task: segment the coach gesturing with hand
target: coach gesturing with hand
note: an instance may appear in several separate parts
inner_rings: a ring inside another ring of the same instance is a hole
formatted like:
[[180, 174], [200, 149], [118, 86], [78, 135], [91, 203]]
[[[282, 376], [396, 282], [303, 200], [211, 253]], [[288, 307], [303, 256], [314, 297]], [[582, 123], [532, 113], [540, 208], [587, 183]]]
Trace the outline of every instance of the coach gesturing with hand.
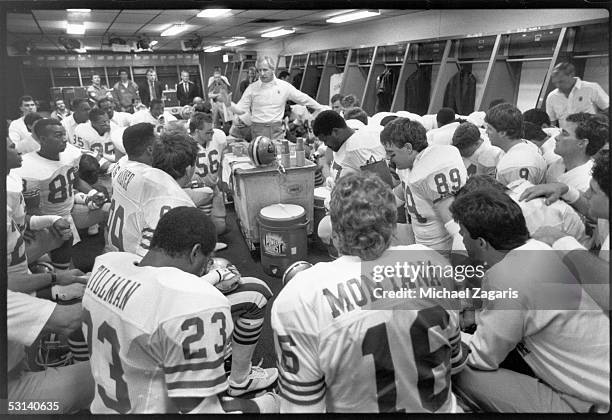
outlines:
[[291, 100], [302, 105], [311, 107], [318, 111], [325, 107], [318, 103], [308, 95], [300, 91], [290, 84], [275, 77], [274, 73], [275, 63], [272, 58], [265, 56], [257, 59], [256, 68], [260, 78], [248, 86], [237, 104], [232, 104], [227, 93], [221, 92], [220, 97], [227, 107], [237, 114], [251, 113], [252, 117], [252, 124], [251, 129], [253, 138], [263, 135], [272, 139], [279, 139], [283, 138], [282, 120], [286, 101]]

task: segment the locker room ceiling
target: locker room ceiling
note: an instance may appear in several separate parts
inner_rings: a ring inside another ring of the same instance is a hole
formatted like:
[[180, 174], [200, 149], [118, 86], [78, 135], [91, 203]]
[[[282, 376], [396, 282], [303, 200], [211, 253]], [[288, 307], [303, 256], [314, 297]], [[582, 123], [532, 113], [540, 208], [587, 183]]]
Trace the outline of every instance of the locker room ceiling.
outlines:
[[[244, 37], [250, 42], [234, 49], [245, 50], [254, 49], [256, 44], [270, 41], [261, 37], [262, 33], [274, 28], [295, 28], [297, 33], [274, 39], [276, 40], [333, 27], [343, 27], [347, 30], [356, 30], [365, 21], [380, 20], [421, 11], [415, 10], [380, 9], [381, 15], [356, 21], [338, 24], [326, 23], [327, 18], [358, 9], [310, 10], [234, 9], [226, 17], [210, 18], [201, 18], [196, 16], [202, 9], [162, 10], [136, 10], [132, 9], [112, 10], [92, 10], [88, 13], [75, 13], [64, 10], [36, 10], [7, 13], [7, 43], [11, 56], [16, 50], [9, 47], [31, 44], [33, 52], [59, 53], [66, 52], [58, 38], [69, 37], [81, 40], [87, 52], [112, 51], [108, 40], [113, 37], [121, 38], [129, 43], [138, 41], [140, 35], [146, 35], [149, 39], [159, 41], [152, 50], [162, 52], [181, 51], [181, 40], [189, 40], [194, 38], [196, 34], [203, 38], [201, 46], [222, 45], [233, 37]], [[67, 20], [86, 23], [85, 35], [66, 35], [66, 24]], [[165, 37], [160, 36], [161, 32], [171, 25], [183, 23], [188, 27], [185, 31], [175, 36]], [[232, 51], [232, 48], [224, 48], [224, 51]]]

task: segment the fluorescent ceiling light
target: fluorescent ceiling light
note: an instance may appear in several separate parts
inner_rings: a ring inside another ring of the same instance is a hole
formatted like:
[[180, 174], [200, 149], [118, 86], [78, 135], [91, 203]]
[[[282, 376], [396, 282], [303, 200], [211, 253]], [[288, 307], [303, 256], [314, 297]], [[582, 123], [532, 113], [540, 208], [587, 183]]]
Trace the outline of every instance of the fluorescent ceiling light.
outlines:
[[210, 53], [219, 51], [223, 48], [219, 46], [211, 46], [209, 47], [204, 48], [203, 52]]
[[87, 51], [88, 50], [84, 47], [82, 48], [73, 50], [76, 52], [79, 53], [86, 53]]
[[248, 42], [246, 39], [238, 39], [225, 43], [225, 46], [229, 47], [233, 47], [245, 44]]
[[227, 14], [232, 10], [230, 9], [205, 9], [200, 12], [197, 16], [197, 17], [206, 18], [213, 18], [223, 16]]
[[67, 12], [84, 13], [90, 13], [91, 11], [91, 9], [66, 9]]
[[276, 37], [282, 36], [294, 33], [295, 29], [291, 28], [293, 29], [279, 29], [267, 32], [261, 34], [261, 37], [271, 38]]
[[152, 40], [149, 44], [150, 47], [152, 47], [158, 44], [158, 41], [156, 40]]
[[83, 23], [67, 23], [66, 28], [67, 35], [68, 34], [79, 35], [83, 35], [85, 32], [85, 24]]
[[342, 23], [366, 18], [380, 15], [380, 11], [364, 10], [360, 10], [362, 11], [357, 11], [353, 12], [332, 17], [326, 20], [327, 23]]
[[178, 34], [186, 30], [188, 26], [181, 24], [175, 24], [165, 29], [160, 35], [163, 36], [173, 36]]

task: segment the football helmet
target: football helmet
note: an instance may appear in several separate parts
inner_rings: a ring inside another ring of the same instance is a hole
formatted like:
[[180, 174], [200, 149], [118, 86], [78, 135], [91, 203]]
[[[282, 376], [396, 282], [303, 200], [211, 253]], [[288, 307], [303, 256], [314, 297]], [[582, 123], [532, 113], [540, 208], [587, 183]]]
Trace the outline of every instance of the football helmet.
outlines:
[[248, 149], [248, 153], [249, 157], [255, 166], [262, 166], [267, 165], [273, 163], [276, 159], [276, 146], [272, 140], [264, 136], [257, 136], [254, 140], [249, 143]]
[[306, 261], [297, 261], [287, 268], [284, 273], [282, 279], [282, 283], [284, 287], [297, 273], [298, 273], [312, 267], [312, 264]]

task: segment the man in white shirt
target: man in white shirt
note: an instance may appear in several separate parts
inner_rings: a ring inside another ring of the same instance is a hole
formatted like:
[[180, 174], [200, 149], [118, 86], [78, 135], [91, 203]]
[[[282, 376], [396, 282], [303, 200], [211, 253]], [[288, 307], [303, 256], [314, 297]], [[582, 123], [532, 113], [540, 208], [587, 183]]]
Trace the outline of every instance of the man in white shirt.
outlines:
[[348, 127], [344, 118], [334, 111], [327, 110], [320, 113], [315, 119], [313, 125], [313, 133], [328, 147], [333, 151], [333, 161], [331, 168], [332, 184], [342, 176], [355, 172], [361, 172], [361, 167], [370, 162], [385, 160], [385, 150], [380, 141], [380, 132], [383, 127], [378, 125], [374, 126], [366, 126], [359, 130], [355, 130]]
[[300, 91], [288, 83], [277, 79], [274, 74], [275, 62], [270, 56], [259, 57], [255, 65], [260, 76], [259, 80], [249, 85], [236, 105], [232, 105], [228, 93], [222, 92], [219, 97], [232, 112], [239, 114], [250, 113], [252, 121], [251, 130], [253, 138], [262, 135], [272, 139], [283, 139], [282, 123], [286, 101], [291, 100], [301, 105], [309, 106], [318, 111], [324, 107], [306, 94]]
[[498, 147], [492, 146], [489, 142], [482, 139], [480, 131], [477, 126], [469, 122], [464, 122], [458, 126], [453, 135], [452, 140], [452, 145], [458, 149], [463, 159], [467, 172], [467, 176], [478, 175], [486, 175], [495, 176], [497, 164], [504, 152]]
[[585, 113], [570, 114], [556, 139], [555, 153], [562, 157], [550, 165], [546, 173], [546, 183], [560, 182], [572, 186], [582, 192], [588, 190], [593, 162], [592, 157], [599, 151], [608, 140], [608, 122], [606, 117], [601, 115], [593, 115]]
[[27, 96], [22, 96], [19, 100], [19, 106], [22, 116], [18, 119], [12, 121], [9, 126], [9, 138], [12, 140], [16, 147], [19, 147], [19, 143], [24, 140], [28, 137], [29, 133], [24, 121], [24, 117], [29, 113], [36, 112], [37, 110], [36, 104], [31, 96], [25, 95]]
[[[580, 285], [555, 252], [545, 243], [531, 239], [520, 207], [507, 195], [501, 192], [488, 189], [469, 193], [457, 198], [450, 208], [454, 219], [459, 225], [465, 247], [472, 258], [488, 267], [481, 290], [496, 297], [483, 299], [482, 309], [476, 315], [477, 328], [474, 335], [462, 334], [462, 340], [469, 345], [468, 367], [454, 379], [453, 385], [457, 393], [469, 405], [476, 409], [491, 412], [608, 412], [610, 404], [610, 367], [609, 320], [588, 294], [583, 293]], [[534, 373], [535, 377], [502, 368], [500, 364], [515, 347]]]
[[116, 107], [115, 102], [113, 98], [102, 98], [98, 103], [98, 107], [106, 112], [111, 122], [115, 124], [120, 127], [128, 127], [130, 124], [131, 116], [132, 115], [126, 112], [116, 111]]
[[82, 147], [82, 145], [78, 145], [75, 133], [76, 128], [79, 124], [83, 124], [89, 120], [89, 112], [91, 111], [91, 107], [88, 98], [77, 98], [72, 101], [73, 114], [61, 120], [61, 124], [65, 129], [67, 138], [69, 143], [78, 147]]
[[593, 114], [600, 112], [607, 113], [609, 108], [609, 95], [596, 83], [584, 81], [575, 76], [575, 66], [570, 63], [564, 62], [556, 65], [551, 76], [551, 81], [556, 89], [549, 93], [546, 99], [546, 110], [553, 124], [558, 126], [564, 129], [566, 122], [566, 117], [572, 114], [582, 112]]
[[503, 103], [493, 107], [487, 111], [485, 121], [487, 125], [487, 135], [492, 145], [501, 148], [505, 154], [499, 159], [496, 169], [496, 179], [505, 185], [519, 178], [527, 179], [534, 184], [538, 184], [543, 181], [546, 169], [546, 162], [535, 145], [522, 139], [523, 127], [523, 121], [522, 114], [519, 109], [508, 103]]
[[152, 124], [159, 128], [161, 126], [168, 122], [177, 120], [178, 119], [168, 112], [164, 110], [164, 103], [160, 98], [151, 100], [149, 109], [143, 109], [134, 113], [132, 116], [130, 125], [133, 125], [144, 122]]
[[520, 198], [524, 191], [533, 186], [529, 181], [522, 179], [516, 180], [506, 186], [504, 186], [492, 177], [477, 175], [471, 177], [463, 188], [457, 194], [457, 198], [468, 193], [485, 189], [493, 189], [508, 194], [521, 208], [528, 230], [532, 235], [541, 228], [545, 226], [557, 229], [574, 238], [581, 244], [590, 244], [590, 238], [586, 236], [584, 223], [580, 215], [568, 204], [561, 200], [551, 203], [546, 203], [545, 198], [539, 198], [528, 201], [521, 201]]
[[[572, 269], [584, 288], [606, 313], [609, 311], [609, 258], [610, 238], [607, 230], [598, 256], [588, 251], [572, 237], [559, 229], [544, 227], [535, 232], [533, 237], [547, 243], [560, 253], [565, 263]], [[574, 188], [561, 183], [539, 185], [524, 191], [521, 197], [522, 200], [529, 201], [541, 196], [549, 203], [561, 198], [572, 206], [580, 213], [602, 221], [609, 221], [610, 166], [609, 157], [609, 151], [601, 151], [595, 158], [589, 190], [585, 193], [581, 193]]]
[[[555, 126], [551, 126], [551, 122], [547, 113], [541, 109], [534, 108], [526, 111], [523, 113], [523, 117], [525, 134], [525, 138], [533, 142], [538, 146], [548, 166], [549, 165], [560, 157], [553, 152], [556, 144], [556, 136], [560, 133], [560, 129]], [[528, 131], [533, 130], [536, 132], [538, 131], [529, 125], [532, 124], [540, 129], [544, 133], [545, 137], [544, 139], [540, 133], [530, 136], [529, 137]], [[540, 139], [537, 143], [530, 137], [536, 137]]]
[[[466, 168], [456, 147], [445, 145], [428, 145], [424, 127], [420, 123], [404, 118], [397, 118], [386, 125], [380, 136], [388, 158], [399, 169], [398, 175], [403, 176], [402, 182], [405, 192], [405, 206], [410, 217], [416, 243], [432, 248], [444, 254], [449, 255], [452, 247], [453, 237], [458, 234], [458, 228], [454, 222], [448, 209], [454, 198], [454, 194], [464, 185], [467, 179]], [[405, 176], [402, 170], [411, 169]]]

